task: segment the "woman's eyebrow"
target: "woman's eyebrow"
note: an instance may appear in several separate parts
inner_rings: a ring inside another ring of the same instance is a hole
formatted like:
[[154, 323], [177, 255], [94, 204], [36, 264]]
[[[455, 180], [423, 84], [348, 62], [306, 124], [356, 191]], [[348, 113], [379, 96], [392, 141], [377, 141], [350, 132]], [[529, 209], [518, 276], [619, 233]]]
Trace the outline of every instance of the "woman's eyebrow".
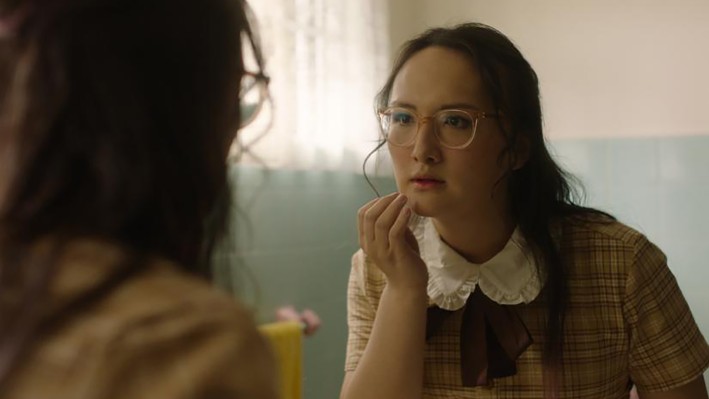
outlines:
[[[461, 102], [456, 103], [452, 103], [444, 104], [439, 107], [440, 110], [447, 109], [464, 109], [479, 110], [481, 108], [471, 103]], [[396, 107], [409, 108], [415, 110], [418, 108], [411, 103], [400, 101], [394, 101], [389, 104], [390, 107]]]
[[397, 107], [408, 108], [416, 110], [416, 106], [410, 103], [398, 101], [394, 101], [389, 104], [390, 107]]
[[470, 103], [452, 103], [450, 104], [444, 104], [438, 109], [465, 109], [480, 110], [480, 107]]

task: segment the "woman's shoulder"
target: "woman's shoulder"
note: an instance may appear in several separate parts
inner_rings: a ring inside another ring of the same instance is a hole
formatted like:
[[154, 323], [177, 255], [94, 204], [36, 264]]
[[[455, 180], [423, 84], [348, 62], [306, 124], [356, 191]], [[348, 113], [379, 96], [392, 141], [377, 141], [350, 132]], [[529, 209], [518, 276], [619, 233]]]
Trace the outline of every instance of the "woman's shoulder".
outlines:
[[615, 276], [621, 281], [625, 281], [629, 276], [640, 271], [657, 270], [667, 265], [667, 259], [665, 255], [644, 233], [613, 218], [603, 215], [591, 215], [587, 217], [569, 217], [564, 220], [560, 242], [563, 256], [573, 259], [574, 269], [581, 276], [584, 271], [596, 275], [600, 272], [610, 276]]
[[104, 306], [108, 310], [115, 311], [116, 316], [124, 316], [129, 319], [134, 317], [156, 319], [161, 317], [170, 318], [178, 315], [184, 324], [192, 323], [207, 323], [217, 326], [241, 326], [231, 331], [237, 332], [247, 326], [254, 324], [251, 310], [229, 294], [221, 290], [205, 279], [185, 272], [173, 263], [159, 258], [146, 265], [146, 269], [117, 288], [107, 300]]
[[67, 376], [56, 381], [48, 377], [44, 385], [56, 390], [56, 397], [172, 397], [177, 393], [193, 393], [194, 398], [212, 392], [234, 393], [238, 391], [251, 393], [253, 398], [274, 398], [273, 358], [265, 340], [258, 332], [250, 310], [206, 281], [183, 271], [174, 263], [160, 258], [147, 259], [136, 272], [122, 274], [123, 248], [109, 243], [89, 240], [69, 244], [60, 259], [58, 273], [49, 290], [49, 297], [53, 304], [44, 311], [57, 322], [57, 327], [43, 336], [29, 356], [27, 367], [18, 372], [17, 392], [36, 392], [34, 380], [38, 374]]
[[50, 297], [55, 305], [50, 312], [72, 321], [71, 323], [82, 327], [78, 330], [84, 339], [109, 340], [126, 344], [147, 345], [150, 340], [158, 341], [199, 330], [203, 333], [230, 335], [232, 342], [255, 339], [256, 329], [251, 311], [229, 294], [218, 289], [205, 279], [187, 272], [173, 262], [160, 257], [149, 257], [138, 259], [139, 266], [130, 272], [130, 259], [125, 248], [112, 243], [95, 240], [82, 240], [70, 244], [59, 259], [58, 274], [50, 290]]
[[581, 216], [574, 216], [566, 217], [563, 221], [563, 233], [568, 243], [575, 247], [596, 248], [600, 250], [616, 251], [621, 250], [629, 251], [633, 253], [638, 253], [648, 246], [652, 244], [644, 233], [616, 219], [604, 214], [586, 214]]
[[[114, 312], [107, 317], [114, 318], [120, 334], [110, 337], [123, 352], [134, 352], [136, 359], [146, 359], [166, 368], [165, 382], [181, 387], [180, 374], [187, 373], [194, 375], [192, 384], [179, 388], [185, 391], [211, 389], [220, 390], [227, 394], [250, 392], [245, 397], [271, 398], [275, 396], [275, 380], [273, 358], [265, 338], [258, 331], [251, 310], [231, 296], [214, 287], [208, 282], [186, 273], [170, 262], [156, 259], [148, 268], [143, 276], [137, 277], [117, 290], [105, 305], [105, 310], [122, 308], [126, 310]], [[176, 361], [183, 364], [179, 369], [168, 365]], [[156, 353], [155, 348], [165, 350]]]
[[[59, 272], [50, 294], [55, 303], [69, 305], [85, 297], [95, 302], [86, 312], [100, 318], [106, 318], [105, 324], [133, 324], [142, 319], [149, 319], [155, 322], [179, 316], [185, 322], [192, 320], [213, 323], [226, 323], [247, 324], [251, 319], [251, 312], [229, 295], [215, 287], [206, 279], [186, 272], [179, 265], [160, 257], [130, 258], [125, 248], [112, 243], [95, 240], [83, 240], [69, 244], [60, 259]], [[140, 262], [131, 272], [130, 263]]]

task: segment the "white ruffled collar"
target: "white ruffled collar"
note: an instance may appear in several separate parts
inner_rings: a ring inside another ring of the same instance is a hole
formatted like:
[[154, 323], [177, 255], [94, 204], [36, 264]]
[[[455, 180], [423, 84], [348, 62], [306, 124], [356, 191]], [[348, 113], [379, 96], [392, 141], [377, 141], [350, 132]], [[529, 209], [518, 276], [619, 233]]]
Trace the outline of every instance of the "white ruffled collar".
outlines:
[[445, 310], [457, 310], [463, 307], [470, 294], [479, 286], [482, 292], [493, 301], [503, 305], [508, 305], [532, 302], [541, 291], [542, 284], [538, 275], [535, 259], [523, 236], [516, 228], [505, 247], [495, 256], [483, 264], [471, 263], [442, 241], [431, 219], [417, 216], [413, 218], [410, 225], [418, 242], [421, 256], [427, 266], [429, 275], [428, 288], [428, 296], [433, 303]]

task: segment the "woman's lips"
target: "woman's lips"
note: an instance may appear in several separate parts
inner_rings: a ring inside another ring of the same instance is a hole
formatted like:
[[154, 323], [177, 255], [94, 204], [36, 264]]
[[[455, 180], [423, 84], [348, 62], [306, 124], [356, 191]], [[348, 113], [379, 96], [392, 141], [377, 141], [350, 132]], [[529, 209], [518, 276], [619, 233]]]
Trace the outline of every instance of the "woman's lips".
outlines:
[[444, 181], [433, 178], [414, 178], [410, 180], [416, 189], [433, 189], [442, 187], [445, 183]]

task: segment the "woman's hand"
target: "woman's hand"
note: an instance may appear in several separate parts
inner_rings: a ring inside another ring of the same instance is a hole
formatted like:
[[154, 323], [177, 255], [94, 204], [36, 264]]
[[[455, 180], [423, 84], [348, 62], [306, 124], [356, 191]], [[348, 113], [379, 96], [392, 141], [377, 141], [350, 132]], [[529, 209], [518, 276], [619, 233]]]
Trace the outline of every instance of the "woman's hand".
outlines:
[[410, 208], [406, 206], [407, 198], [403, 194], [396, 193], [370, 201], [359, 210], [358, 217], [359, 243], [364, 252], [381, 270], [386, 275], [388, 287], [398, 290], [405, 290], [410, 292], [425, 293], [428, 280], [428, 275], [426, 267], [419, 254], [418, 245], [414, 236], [408, 227], [408, 223], [411, 213]]

